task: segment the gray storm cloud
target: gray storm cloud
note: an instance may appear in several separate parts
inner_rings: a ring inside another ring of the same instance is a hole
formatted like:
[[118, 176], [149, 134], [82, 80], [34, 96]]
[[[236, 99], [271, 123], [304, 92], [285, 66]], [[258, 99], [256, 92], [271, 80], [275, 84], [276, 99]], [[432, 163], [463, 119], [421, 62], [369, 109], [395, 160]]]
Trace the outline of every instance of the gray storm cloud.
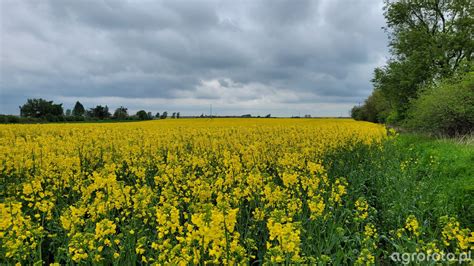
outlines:
[[292, 115], [298, 112], [316, 115], [347, 115], [351, 106], [363, 100], [371, 91], [370, 80], [373, 68], [384, 63], [387, 55], [386, 36], [381, 28], [384, 24], [381, 1], [371, 0], [325, 0], [221, 1], [215, 0], [191, 1], [53, 0], [33, 1], [1, 0], [0, 5], [1, 10], [0, 113], [18, 114], [18, 107], [30, 97], [41, 97], [61, 102], [68, 108], [78, 99], [89, 107], [98, 104], [108, 104], [112, 107], [123, 105], [131, 110], [144, 109], [152, 111], [176, 110], [186, 114], [199, 114], [206, 111], [211, 103], [219, 114], [253, 113], [258, 114]]

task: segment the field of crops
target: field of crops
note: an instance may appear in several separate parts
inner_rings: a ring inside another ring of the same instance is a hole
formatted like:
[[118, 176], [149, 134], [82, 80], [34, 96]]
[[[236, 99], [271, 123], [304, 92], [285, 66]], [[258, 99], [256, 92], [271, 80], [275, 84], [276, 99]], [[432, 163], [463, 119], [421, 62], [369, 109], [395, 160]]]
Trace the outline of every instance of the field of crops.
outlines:
[[[403, 198], [395, 196], [399, 191], [389, 191], [390, 177], [380, 178], [391, 165], [376, 160], [383, 157], [384, 146], [394, 138], [382, 125], [339, 119], [177, 119], [129, 123], [18, 125], [0, 125], [0, 263], [32, 264], [38, 262], [67, 264], [74, 263], [99, 264], [204, 264], [267, 263], [372, 264], [387, 261], [391, 252], [462, 253], [473, 249], [474, 236], [468, 226], [458, 220], [457, 210], [441, 207], [436, 214], [428, 208], [434, 204], [423, 199], [405, 204], [414, 208], [397, 211]], [[400, 176], [417, 175], [411, 172], [420, 162], [414, 157], [393, 164]], [[399, 200], [392, 205], [379, 203], [394, 198]], [[436, 158], [431, 158], [426, 164], [436, 164]], [[378, 196], [383, 187], [388, 190]], [[372, 193], [377, 185], [380, 189]]]

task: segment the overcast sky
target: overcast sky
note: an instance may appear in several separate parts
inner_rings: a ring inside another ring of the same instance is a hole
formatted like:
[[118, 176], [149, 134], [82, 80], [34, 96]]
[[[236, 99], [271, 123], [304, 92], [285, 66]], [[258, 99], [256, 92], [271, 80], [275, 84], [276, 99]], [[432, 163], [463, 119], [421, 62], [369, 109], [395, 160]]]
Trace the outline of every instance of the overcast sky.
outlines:
[[383, 65], [388, 58], [387, 37], [381, 28], [384, 24], [382, 0], [273, 0], [223, 1], [217, 0], [193, 1], [71, 0], [0, 0], [1, 16], [0, 45], [1, 52], [0, 85], [0, 113], [18, 114], [20, 105], [28, 98], [40, 97], [62, 103], [67, 110], [78, 100], [88, 108], [98, 104], [107, 105], [112, 109], [122, 105], [132, 112], [142, 109], [149, 111], [180, 111], [182, 115], [208, 113], [211, 103], [216, 114], [244, 114], [285, 116], [310, 114], [314, 116], [347, 116], [351, 107], [365, 99], [371, 92], [371, 79], [374, 67]]

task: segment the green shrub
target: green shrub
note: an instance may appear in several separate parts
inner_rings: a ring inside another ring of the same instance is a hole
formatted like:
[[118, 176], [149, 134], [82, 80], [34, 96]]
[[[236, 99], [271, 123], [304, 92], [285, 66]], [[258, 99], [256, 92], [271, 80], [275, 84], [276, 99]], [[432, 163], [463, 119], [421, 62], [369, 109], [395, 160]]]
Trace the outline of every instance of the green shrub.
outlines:
[[16, 116], [10, 115], [0, 115], [0, 123], [18, 123], [20, 120], [20, 118]]
[[474, 126], [474, 72], [470, 72], [460, 78], [444, 80], [436, 84], [428, 86], [421, 92], [418, 98], [412, 101], [406, 121], [407, 128], [418, 131], [422, 131], [437, 135], [445, 135], [452, 136], [472, 133]]
[[391, 110], [389, 103], [385, 96], [384, 96], [380, 90], [374, 90], [372, 94], [367, 98], [362, 106], [354, 106], [351, 111], [351, 117], [357, 120], [362, 120], [371, 122], [384, 123], [386, 122]]
[[356, 120], [360, 121], [361, 120], [366, 120], [367, 118], [366, 112], [364, 106], [354, 106], [351, 110], [351, 117]]

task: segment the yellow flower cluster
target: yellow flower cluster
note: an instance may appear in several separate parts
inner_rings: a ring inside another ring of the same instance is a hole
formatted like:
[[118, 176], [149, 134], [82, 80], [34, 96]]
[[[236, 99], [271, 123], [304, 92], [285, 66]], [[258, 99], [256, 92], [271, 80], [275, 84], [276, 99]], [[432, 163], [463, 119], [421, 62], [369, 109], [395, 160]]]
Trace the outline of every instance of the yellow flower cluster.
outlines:
[[7, 203], [0, 203], [0, 242], [2, 245], [2, 251], [6, 253], [1, 255], [8, 259], [12, 259], [16, 261], [22, 261], [30, 259], [30, 255], [36, 248], [44, 232], [44, 228], [39, 223], [35, 223], [32, 218], [22, 212], [22, 203], [11, 201]]
[[407, 231], [415, 236], [417, 236], [420, 234], [419, 229], [419, 223], [417, 219], [414, 215], [407, 216], [405, 228]]
[[467, 252], [470, 250], [474, 250], [474, 232], [471, 232], [469, 228], [460, 228], [460, 223], [453, 217], [444, 216], [440, 218], [440, 221], [443, 226], [442, 232], [443, 240], [444, 245], [450, 246], [453, 242], [457, 244], [456, 248], [458, 252]]
[[408, 240], [416, 248], [412, 251], [420, 252], [424, 252], [427, 254], [432, 254], [434, 253], [443, 255], [448, 252], [458, 255], [462, 253], [466, 254], [474, 249], [474, 233], [468, 228], [461, 228], [460, 223], [454, 217], [444, 216], [440, 217], [439, 221], [439, 225], [441, 229], [440, 237], [436, 239], [432, 239], [432, 237], [424, 232], [420, 226], [417, 218], [413, 215], [409, 215], [406, 220], [405, 226], [392, 232], [396, 236], [391, 239], [393, 240], [397, 239], [400, 241]]
[[[343, 147], [349, 149], [357, 144], [376, 145], [387, 137], [386, 129], [379, 125], [342, 119], [215, 119], [171, 120], [109, 124], [0, 125], [0, 174], [4, 187], [0, 209], [1, 214], [0, 223], [1, 263], [11, 264], [17, 262], [28, 264], [41, 260], [41, 253], [50, 252], [53, 261], [63, 263], [134, 264], [138, 262], [154, 264], [234, 264], [259, 262], [290, 263], [307, 263], [311, 261], [302, 252], [302, 241], [308, 224], [321, 224], [344, 208], [350, 182], [346, 178], [329, 176], [321, 161], [325, 154]], [[373, 263], [373, 239], [377, 238], [375, 228], [366, 224], [364, 231], [366, 239], [361, 256], [364, 262]], [[357, 215], [364, 220], [367, 216], [367, 203], [361, 200], [356, 203]], [[331, 260], [325, 254], [319, 260]]]
[[300, 247], [300, 230], [297, 228], [299, 224], [292, 222], [292, 219], [281, 219], [283, 220], [277, 223], [274, 219], [270, 218], [267, 224], [269, 232], [269, 241], [267, 244], [268, 253], [270, 256], [270, 261], [273, 263], [281, 263], [287, 261], [296, 262], [300, 262], [300, 253], [299, 255]]
[[369, 206], [367, 202], [364, 198], [360, 198], [355, 202], [356, 212], [356, 218], [358, 219], [363, 220], [367, 219]]
[[369, 212], [370, 206], [365, 198], [360, 197], [354, 202], [355, 210], [354, 221], [360, 225], [363, 229], [359, 237], [361, 241], [360, 247], [361, 249], [357, 258], [355, 262], [356, 265], [373, 265], [375, 262], [375, 251], [376, 253], [379, 237], [376, 227], [373, 223], [369, 222]]

